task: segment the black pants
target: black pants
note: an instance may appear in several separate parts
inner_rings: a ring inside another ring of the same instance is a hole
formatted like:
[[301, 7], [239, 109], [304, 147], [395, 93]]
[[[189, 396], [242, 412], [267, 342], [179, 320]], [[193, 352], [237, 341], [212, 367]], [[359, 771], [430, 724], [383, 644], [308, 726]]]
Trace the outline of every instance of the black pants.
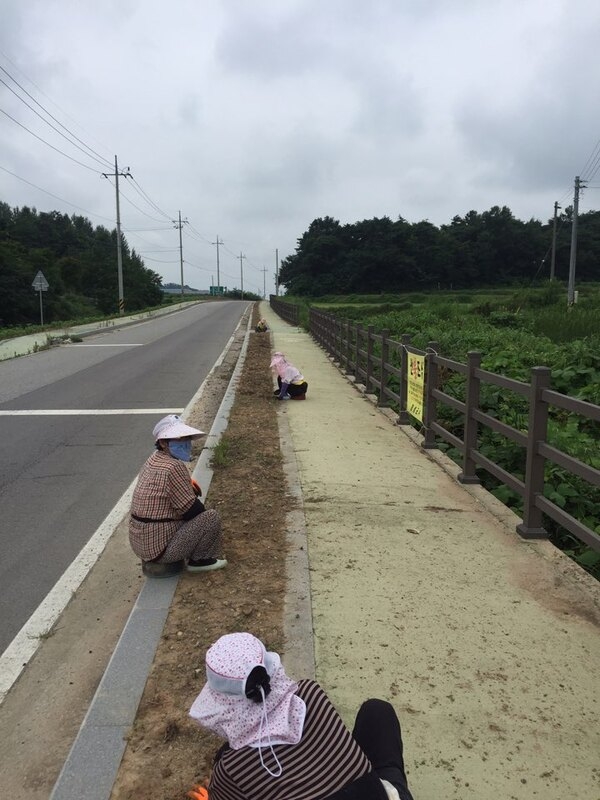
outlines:
[[[300, 384], [289, 384], [287, 389], [287, 393], [292, 397], [301, 395], [306, 394], [308, 386], [307, 382], [305, 381]], [[281, 379], [278, 375], [277, 380], [280, 391], [281, 389], [282, 383]]]
[[369, 699], [363, 703], [358, 712], [354, 727], [353, 736], [369, 759], [379, 777], [388, 781], [398, 790], [401, 800], [414, 800], [408, 787], [403, 758], [403, 745], [400, 724], [392, 704], [378, 699]]

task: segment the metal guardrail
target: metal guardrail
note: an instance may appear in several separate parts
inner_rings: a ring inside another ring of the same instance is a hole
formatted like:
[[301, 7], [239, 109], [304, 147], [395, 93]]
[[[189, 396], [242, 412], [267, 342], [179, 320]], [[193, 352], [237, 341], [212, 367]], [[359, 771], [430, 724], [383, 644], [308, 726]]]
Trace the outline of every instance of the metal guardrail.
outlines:
[[[466, 364], [439, 356], [437, 343], [431, 341], [424, 352], [410, 346], [410, 336], [404, 334], [399, 341], [390, 339], [386, 330], [377, 333], [372, 326], [365, 327], [312, 308], [309, 312], [310, 332], [316, 340], [340, 365], [343, 370], [364, 386], [367, 393], [377, 394], [379, 406], [394, 406], [398, 412], [398, 424], [411, 424], [406, 402], [409, 353], [425, 356], [426, 369], [425, 380], [423, 449], [438, 448], [437, 436], [462, 453], [462, 471], [457, 478], [461, 483], [479, 484], [476, 468], [482, 468], [523, 498], [523, 518], [516, 531], [524, 538], [548, 538], [541, 515], [545, 514], [595, 551], [600, 552], [600, 535], [544, 496], [546, 463], [550, 462], [596, 487], [600, 487], [600, 471], [550, 445], [547, 440], [549, 407], [565, 410], [600, 423], [600, 406], [553, 391], [550, 386], [550, 369], [541, 365], [531, 369], [531, 383], [525, 383], [481, 369], [481, 352], [468, 352]], [[480, 392], [482, 384], [490, 384], [522, 395], [528, 402], [528, 424], [526, 432], [513, 428], [480, 409]], [[524, 482], [478, 451], [478, 425], [484, 425], [524, 448], [526, 456]], [[452, 408], [463, 416], [463, 439], [443, 427], [438, 420], [439, 404]], [[442, 391], [440, 377], [442, 369], [445, 374], [457, 373], [465, 377], [464, 402]]]

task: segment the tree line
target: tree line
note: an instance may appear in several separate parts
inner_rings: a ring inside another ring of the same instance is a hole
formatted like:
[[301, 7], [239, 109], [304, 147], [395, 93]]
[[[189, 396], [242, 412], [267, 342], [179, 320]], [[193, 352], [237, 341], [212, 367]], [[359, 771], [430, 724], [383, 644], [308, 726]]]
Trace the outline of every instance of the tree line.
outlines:
[[[69, 320], [91, 315], [118, 313], [117, 231], [94, 225], [84, 216], [62, 214], [56, 211], [38, 213], [35, 208], [13, 208], [0, 201], [0, 325], [11, 326], [39, 323], [39, 296], [31, 286], [37, 271], [42, 271], [50, 287], [43, 297], [45, 322]], [[142, 259], [122, 236], [123, 282], [127, 312], [161, 304], [163, 298], [161, 276], [145, 267]]]
[[[516, 219], [509, 208], [495, 206], [485, 212], [470, 211], [463, 217], [455, 216], [449, 224], [438, 227], [427, 221], [410, 223], [401, 217], [394, 221], [387, 217], [370, 219], [344, 225], [329, 216], [315, 219], [298, 241], [295, 252], [282, 261], [278, 281], [290, 295], [319, 296], [331, 294], [364, 294], [405, 292], [439, 288], [445, 289], [529, 283], [550, 277], [550, 269], [553, 220], [545, 224], [535, 219], [524, 222]], [[577, 280], [600, 280], [600, 212], [592, 211], [578, 216]], [[557, 222], [555, 279], [567, 281], [569, 269], [572, 208], [568, 208]]]

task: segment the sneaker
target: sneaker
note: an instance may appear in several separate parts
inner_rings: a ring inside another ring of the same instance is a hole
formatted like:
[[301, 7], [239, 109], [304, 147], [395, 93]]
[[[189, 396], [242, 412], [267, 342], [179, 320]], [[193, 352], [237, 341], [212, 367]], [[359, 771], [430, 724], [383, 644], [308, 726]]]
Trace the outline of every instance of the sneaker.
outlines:
[[188, 559], [186, 567], [187, 571], [196, 573], [217, 570], [225, 567], [228, 563], [226, 559], [209, 558], [211, 559], [200, 559], [198, 560]]

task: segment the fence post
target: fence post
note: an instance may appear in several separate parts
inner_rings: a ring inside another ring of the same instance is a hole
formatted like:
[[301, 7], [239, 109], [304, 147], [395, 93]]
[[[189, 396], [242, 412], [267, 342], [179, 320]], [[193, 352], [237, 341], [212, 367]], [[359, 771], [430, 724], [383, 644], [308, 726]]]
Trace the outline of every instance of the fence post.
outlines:
[[318, 328], [318, 341], [321, 346], [326, 350], [328, 350], [327, 326], [325, 321], [321, 315], [319, 315], [318, 320], [319, 321]]
[[435, 360], [439, 346], [437, 342], [429, 342], [426, 348], [426, 374], [425, 397], [425, 415], [424, 423], [425, 431], [423, 443], [421, 445], [423, 449], [437, 449], [438, 446], [435, 440], [435, 434], [431, 428], [431, 424], [437, 421], [437, 404], [432, 392], [438, 388], [438, 366]]
[[477, 476], [475, 470], [475, 463], [471, 457], [471, 450], [477, 450], [478, 423], [474, 418], [472, 413], [474, 409], [479, 409], [480, 395], [480, 380], [475, 375], [475, 370], [480, 367], [482, 355], [480, 351], [468, 351], [467, 356], [467, 372], [465, 398], [465, 407], [463, 442], [463, 468], [458, 477], [459, 482], [465, 484], [479, 484], [480, 480]]
[[355, 326], [355, 332], [356, 336], [355, 345], [355, 366], [354, 371], [355, 379], [355, 383], [359, 383], [359, 364], [360, 358], [359, 354], [360, 344], [360, 334], [362, 327], [358, 322]]
[[380, 391], [377, 403], [378, 407], [387, 407], [389, 403], [386, 396], [387, 376], [386, 366], [389, 358], [389, 347], [388, 342], [389, 330], [386, 329], [381, 332], [381, 347], [380, 370]]
[[351, 345], [350, 324], [350, 320], [346, 318], [346, 343], [345, 366], [345, 370], [346, 374], [350, 374], [350, 361]]
[[309, 307], [308, 313], [308, 317], [309, 331], [314, 338], [320, 343], [319, 334], [319, 328], [318, 323], [315, 312], [312, 307]]
[[538, 446], [540, 442], [546, 442], [547, 436], [548, 404], [542, 400], [542, 392], [550, 386], [551, 369], [544, 367], [534, 367], [531, 371], [531, 377], [527, 451], [526, 461], [523, 521], [516, 528], [517, 532], [524, 538], [530, 539], [547, 538], [548, 535], [542, 524], [542, 513], [535, 505], [537, 495], [543, 494], [544, 484], [545, 458], [538, 453]]
[[397, 423], [402, 425], [411, 424], [410, 416], [407, 410], [407, 385], [408, 363], [408, 356], [406, 348], [411, 343], [411, 336], [407, 334], [401, 334], [401, 341], [400, 364], [400, 370], [401, 374], [399, 391], [400, 399], [400, 408]]
[[332, 322], [333, 326], [333, 332], [335, 344], [335, 357], [341, 368], [342, 366], [343, 358], [342, 343], [343, 339], [342, 326], [343, 322], [336, 317], [334, 317]]
[[370, 325], [367, 328], [367, 353], [366, 366], [365, 389], [365, 394], [369, 394], [371, 383], [372, 368], [373, 346], [373, 334], [374, 326]]

